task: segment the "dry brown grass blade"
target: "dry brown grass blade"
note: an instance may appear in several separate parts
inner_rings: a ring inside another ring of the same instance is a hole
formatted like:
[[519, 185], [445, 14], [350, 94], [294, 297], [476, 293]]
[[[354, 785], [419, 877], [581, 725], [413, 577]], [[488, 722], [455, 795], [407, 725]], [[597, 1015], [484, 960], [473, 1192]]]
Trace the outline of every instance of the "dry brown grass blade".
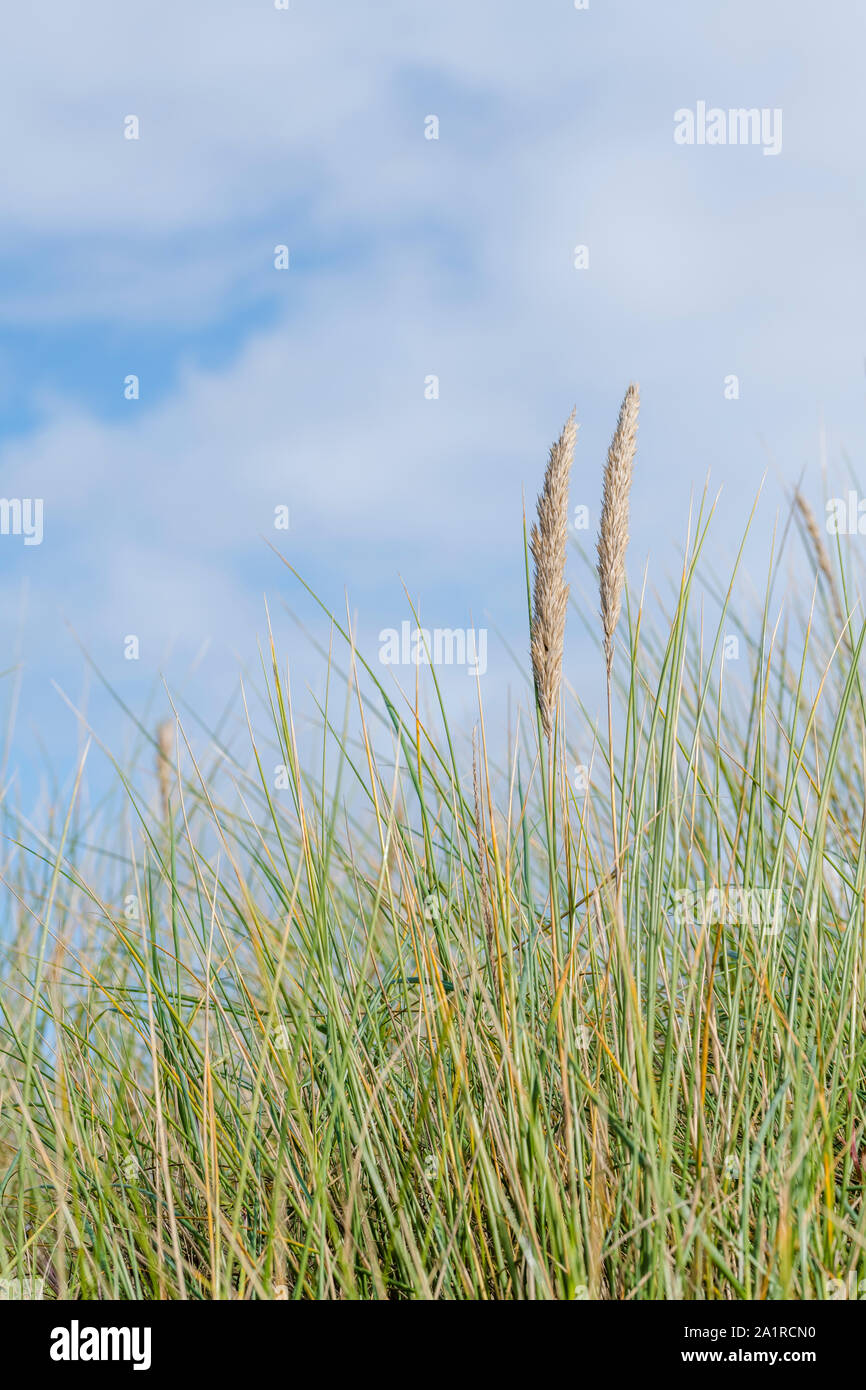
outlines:
[[484, 832], [484, 824], [479, 779], [476, 737], [473, 732], [472, 752], [473, 758], [473, 787], [475, 814], [475, 829], [477, 856], [480, 880], [483, 922], [489, 957], [492, 967], [496, 966], [494, 929], [487, 860], [487, 847]]
[[172, 721], [164, 720], [157, 727], [157, 748], [156, 767], [162, 817], [164, 823], [168, 823], [170, 812], [170, 799], [171, 777], [173, 765], [173, 737], [174, 727]]
[[844, 626], [845, 620], [834, 577], [828, 551], [816, 517], [808, 501], [798, 487], [795, 493], [795, 501], [813, 548], [814, 559], [818, 569], [827, 580], [835, 614], [840, 625]]

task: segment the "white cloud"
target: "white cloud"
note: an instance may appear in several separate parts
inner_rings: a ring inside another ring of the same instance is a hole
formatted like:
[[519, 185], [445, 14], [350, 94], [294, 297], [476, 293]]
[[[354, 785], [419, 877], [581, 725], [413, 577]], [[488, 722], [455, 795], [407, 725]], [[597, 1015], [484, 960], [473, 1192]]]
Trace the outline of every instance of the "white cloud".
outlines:
[[[258, 539], [281, 501], [293, 512], [286, 550], [338, 603], [345, 583], [353, 596], [399, 599], [396, 572], [460, 627], [490, 608], [521, 643], [520, 489], [531, 503], [550, 439], [574, 400], [583, 423], [575, 467], [574, 498], [597, 507], [603, 456], [626, 379], [639, 375], [645, 387], [632, 551], [638, 568], [648, 548], [666, 558], [681, 533], [688, 489], [712, 463], [733, 492], [728, 521], [737, 528], [765, 463], [759, 435], [771, 435], [782, 469], [795, 476], [813, 451], [819, 407], [853, 449], [861, 442], [862, 206], [857, 35], [864, 21], [852, 4], [819, 19], [811, 3], [727, 6], [723, 21], [685, 0], [659, 7], [636, 0], [586, 11], [507, 0], [407, 0], [380, 7], [296, 0], [288, 14], [242, 0], [94, 0], [85, 7], [17, 8], [7, 19], [0, 63], [0, 124], [7, 134], [0, 206], [0, 310], [6, 325], [36, 326], [51, 358], [53, 326], [99, 321], [124, 344], [124, 374], [140, 327], [156, 333], [174, 386], [154, 405], [145, 373], [141, 401], [112, 423], [90, 414], [65, 384], [63, 349], [51, 364], [51, 391], [32, 389], [40, 427], [0, 447], [4, 494], [45, 496], [45, 544], [28, 557], [4, 547], [7, 599], [25, 572], [33, 594], [28, 658], [47, 672], [62, 664], [57, 636], [61, 610], [96, 647], [137, 623], [157, 654], [173, 639], [190, 652], [203, 640], [248, 653], [262, 624], [261, 592], [285, 578]], [[673, 110], [698, 98], [785, 107], [784, 156], [674, 147]], [[176, 363], [175, 331], [209, 324], [227, 337], [220, 369]], [[225, 321], [270, 304], [269, 328], [225, 329]], [[294, 268], [282, 279], [270, 266], [275, 242], [291, 244]], [[742, 401], [722, 403], [722, 376], [741, 375]], [[571, 268], [575, 242], [590, 244], [590, 272]], [[423, 141], [423, 117], [441, 115], [441, 141]], [[122, 118], [141, 117], [141, 141], [123, 140]], [[426, 374], [440, 375], [440, 401], [422, 399]]]

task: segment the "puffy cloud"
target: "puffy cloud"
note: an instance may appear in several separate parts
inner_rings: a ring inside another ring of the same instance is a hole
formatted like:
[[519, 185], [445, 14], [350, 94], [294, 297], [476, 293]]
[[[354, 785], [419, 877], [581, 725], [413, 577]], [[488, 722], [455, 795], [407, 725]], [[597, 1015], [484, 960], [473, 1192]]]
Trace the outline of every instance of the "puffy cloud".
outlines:
[[[862, 442], [862, 185], [856, 71], [864, 19], [852, 2], [820, 18], [807, 0], [759, 6], [737, 0], [717, 16], [686, 0], [658, 7], [636, 0], [587, 10], [490, 0], [360, 6], [353, 0], [294, 0], [288, 13], [235, 0], [149, 0], [148, 5], [95, 0], [86, 7], [19, 8], [8, 17], [0, 63], [0, 123], [6, 134], [0, 225], [3, 392], [26, 402], [27, 423], [0, 442], [4, 494], [45, 497], [45, 543], [28, 551], [4, 536], [1, 635], [13, 638], [21, 579], [30, 585], [25, 658], [38, 679], [68, 681], [75, 654], [61, 636], [65, 615], [94, 652], [116, 661], [118, 634], [145, 632], [149, 680], [172, 649], [182, 667], [209, 641], [207, 684], [231, 683], [236, 654], [249, 660], [262, 624], [261, 590], [285, 588], [285, 576], [258, 536], [269, 533], [338, 608], [346, 584], [370, 633], [400, 620], [398, 572], [445, 625], [464, 626], [489, 609], [519, 648], [524, 620], [520, 566], [521, 487], [531, 504], [549, 443], [574, 401], [581, 421], [573, 500], [597, 508], [602, 460], [624, 385], [634, 375], [645, 386], [632, 553], [638, 563], [651, 548], [662, 569], [681, 533], [689, 489], [713, 465], [716, 482], [733, 484], [721, 521], [736, 532], [765, 464], [762, 434], [790, 476], [817, 454], [818, 407], [853, 450]], [[784, 154], [675, 147], [672, 112], [699, 99], [784, 108]], [[142, 370], [142, 400], [120, 405], [123, 375]], [[741, 377], [741, 401], [725, 402], [721, 383], [731, 371]], [[292, 531], [273, 533], [273, 506], [290, 505]], [[291, 245], [292, 270], [273, 270], [275, 243]], [[575, 243], [590, 245], [590, 270], [573, 269]], [[140, 117], [141, 140], [123, 139], [123, 116]], [[424, 141], [424, 116], [440, 116], [440, 141]], [[424, 379], [439, 376], [439, 400], [424, 400]], [[138, 358], [161, 363], [159, 391]], [[80, 384], [87, 373], [106, 384], [89, 393]]]

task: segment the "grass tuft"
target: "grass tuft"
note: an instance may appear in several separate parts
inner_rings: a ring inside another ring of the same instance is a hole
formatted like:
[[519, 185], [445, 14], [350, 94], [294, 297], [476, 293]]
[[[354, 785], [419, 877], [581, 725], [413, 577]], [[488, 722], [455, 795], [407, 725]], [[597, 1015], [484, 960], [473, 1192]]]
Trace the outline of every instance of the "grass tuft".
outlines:
[[[118, 769], [119, 802], [95, 806], [83, 795], [84, 757], [70, 798], [38, 833], [4, 807], [3, 914], [0, 955], [0, 1278], [40, 1280], [45, 1297], [93, 1299], [824, 1299], [866, 1277], [866, 968], [866, 713], [859, 667], [864, 628], [842, 635], [791, 592], [777, 614], [770, 599], [782, 555], [772, 558], [764, 600], [735, 602], [736, 573], [725, 590], [702, 558], [712, 510], [701, 502], [670, 604], [627, 606], [619, 661], [611, 660], [622, 601], [638, 391], [629, 388], [609, 456], [599, 551], [606, 673], [619, 741], [575, 698], [558, 710], [565, 609], [564, 542], [574, 417], [552, 451], [531, 549], [536, 566], [531, 663], [540, 719], [523, 718], [509, 741], [489, 740], [481, 706], [473, 743], [450, 727], [433, 670], [430, 713], [421, 681], [410, 696], [388, 688], [335, 614], [316, 756], [301, 758], [289, 675], [269, 639], [258, 690], [244, 688], [238, 728], [210, 730], [197, 745], [180, 720], [157, 738], [158, 812], [152, 812], [154, 740], [142, 729], [143, 768]], [[833, 582], [853, 593], [840, 550]], [[574, 616], [593, 628], [589, 608], [572, 600]]]

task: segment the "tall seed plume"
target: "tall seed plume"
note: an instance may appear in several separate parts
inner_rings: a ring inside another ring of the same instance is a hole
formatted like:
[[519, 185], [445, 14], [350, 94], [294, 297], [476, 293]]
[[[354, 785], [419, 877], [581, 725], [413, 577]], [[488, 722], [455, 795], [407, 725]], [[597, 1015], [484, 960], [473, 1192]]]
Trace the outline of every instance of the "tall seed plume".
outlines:
[[625, 559], [629, 536], [629, 503], [635, 453], [639, 408], [639, 387], [633, 382], [628, 388], [622, 404], [616, 429], [609, 450], [604, 479], [602, 512], [597, 548], [602, 620], [604, 631], [604, 645], [609, 676], [613, 659], [613, 638], [620, 614], [625, 575]]
[[532, 527], [530, 546], [535, 566], [531, 630], [531, 656], [536, 694], [544, 734], [549, 743], [552, 735], [561, 681], [565, 626], [569, 588], [564, 582], [568, 529], [568, 485], [577, 434], [576, 412], [573, 410], [559, 438], [551, 448], [543, 486], [537, 501], [537, 520]]

